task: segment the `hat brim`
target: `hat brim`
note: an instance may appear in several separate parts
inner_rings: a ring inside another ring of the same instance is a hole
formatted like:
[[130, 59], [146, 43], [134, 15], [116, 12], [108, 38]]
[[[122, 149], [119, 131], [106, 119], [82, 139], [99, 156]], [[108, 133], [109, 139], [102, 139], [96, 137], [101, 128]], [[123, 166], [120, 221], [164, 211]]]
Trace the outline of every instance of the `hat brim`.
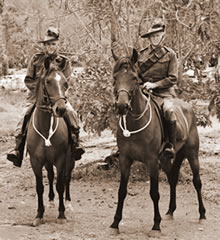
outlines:
[[147, 38], [151, 36], [152, 34], [160, 32], [164, 32], [164, 28], [154, 28], [156, 29], [151, 29], [145, 34], [141, 35], [141, 38]]
[[41, 40], [37, 42], [40, 43], [45, 43], [54, 41], [58, 41], [60, 39], [56, 38], [55, 38], [51, 36], [47, 36], [43, 39], [45, 40]]

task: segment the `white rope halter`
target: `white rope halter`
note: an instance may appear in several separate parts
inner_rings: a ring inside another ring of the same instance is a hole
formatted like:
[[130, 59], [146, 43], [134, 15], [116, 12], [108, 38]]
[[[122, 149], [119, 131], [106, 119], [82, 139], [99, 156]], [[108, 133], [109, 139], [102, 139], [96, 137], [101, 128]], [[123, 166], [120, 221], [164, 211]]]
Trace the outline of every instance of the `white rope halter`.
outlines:
[[[123, 115], [122, 118], [120, 115], [119, 121], [119, 125], [122, 131], [123, 131], [123, 135], [126, 137], [130, 137], [132, 133], [133, 134], [140, 132], [149, 126], [150, 123], [152, 119], [152, 108], [150, 102], [150, 94], [148, 98], [147, 99], [147, 102], [148, 100], [145, 110], [143, 112], [136, 120], [138, 120], [142, 117], [143, 117], [147, 110], [148, 110], [148, 106], [150, 110], [150, 116], [148, 121], [143, 127], [139, 129], [134, 131], [130, 131], [127, 129], [126, 118], [127, 115]], [[124, 128], [122, 125], [122, 119], [123, 121]]]
[[57, 129], [59, 124], [59, 118], [57, 118], [57, 122], [54, 131], [53, 128], [54, 118], [56, 118], [52, 115], [51, 114], [50, 122], [50, 126], [48, 138], [45, 138], [39, 131], [36, 127], [35, 124], [35, 115], [36, 109], [35, 107], [33, 115], [33, 119], [32, 124], [35, 131], [43, 138], [45, 142], [45, 146], [49, 147], [50, 146], [52, 145], [50, 140], [52, 136], [53, 136]]

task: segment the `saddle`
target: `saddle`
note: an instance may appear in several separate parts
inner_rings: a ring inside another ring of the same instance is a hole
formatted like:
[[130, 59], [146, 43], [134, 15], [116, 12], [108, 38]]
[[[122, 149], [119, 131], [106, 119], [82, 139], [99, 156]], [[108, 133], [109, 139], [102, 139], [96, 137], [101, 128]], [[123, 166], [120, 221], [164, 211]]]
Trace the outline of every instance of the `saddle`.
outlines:
[[[183, 141], [187, 139], [189, 132], [189, 124], [185, 115], [184, 114], [182, 107], [182, 101], [178, 99], [177, 98], [174, 102], [174, 109], [176, 116], [177, 120], [176, 121], [176, 131], [177, 141]], [[152, 95], [151, 97], [155, 111], [158, 117], [160, 125], [160, 127], [162, 135], [162, 147], [161, 152], [163, 148], [163, 147], [168, 141], [168, 134], [166, 130], [166, 121], [164, 117], [164, 114], [162, 109], [163, 99], [159, 97]]]

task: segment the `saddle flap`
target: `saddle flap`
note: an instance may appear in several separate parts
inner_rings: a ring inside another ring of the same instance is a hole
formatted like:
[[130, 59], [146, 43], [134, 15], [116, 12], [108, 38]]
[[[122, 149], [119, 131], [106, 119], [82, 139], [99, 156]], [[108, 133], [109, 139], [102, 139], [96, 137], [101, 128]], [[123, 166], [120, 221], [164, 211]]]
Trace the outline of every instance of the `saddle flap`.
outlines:
[[185, 115], [184, 114], [182, 109], [180, 105], [176, 104], [175, 103], [174, 108], [176, 115], [177, 120], [176, 123], [176, 135], [177, 140], [183, 140], [183, 141], [187, 139], [189, 132], [189, 124]]

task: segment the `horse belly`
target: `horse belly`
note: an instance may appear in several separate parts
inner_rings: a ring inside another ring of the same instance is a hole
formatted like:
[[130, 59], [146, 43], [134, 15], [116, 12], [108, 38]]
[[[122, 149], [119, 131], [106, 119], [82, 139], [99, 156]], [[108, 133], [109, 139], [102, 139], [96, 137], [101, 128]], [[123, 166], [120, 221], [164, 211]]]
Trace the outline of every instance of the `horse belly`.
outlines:
[[122, 154], [128, 158], [134, 160], [144, 162], [148, 159], [155, 158], [159, 155], [160, 145], [161, 141], [156, 138], [151, 138], [141, 134], [136, 135], [138, 136], [133, 136], [129, 139], [118, 138], [117, 141], [118, 146], [120, 154]]

